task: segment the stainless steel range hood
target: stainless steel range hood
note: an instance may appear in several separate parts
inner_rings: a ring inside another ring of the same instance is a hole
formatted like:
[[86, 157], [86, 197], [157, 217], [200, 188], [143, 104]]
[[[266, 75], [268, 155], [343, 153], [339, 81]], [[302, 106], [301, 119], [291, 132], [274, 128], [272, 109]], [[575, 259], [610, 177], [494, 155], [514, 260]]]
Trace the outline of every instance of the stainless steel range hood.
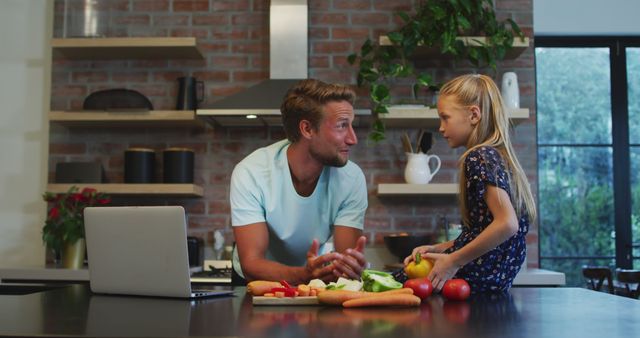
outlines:
[[270, 79], [262, 82], [241, 92], [222, 99], [212, 104], [209, 108], [199, 109], [196, 115], [210, 117], [223, 126], [259, 125], [264, 124], [281, 124], [280, 117], [280, 106], [287, 90], [294, 84], [302, 79], [307, 78], [308, 62], [308, 8], [306, 0], [271, 0], [270, 9]]

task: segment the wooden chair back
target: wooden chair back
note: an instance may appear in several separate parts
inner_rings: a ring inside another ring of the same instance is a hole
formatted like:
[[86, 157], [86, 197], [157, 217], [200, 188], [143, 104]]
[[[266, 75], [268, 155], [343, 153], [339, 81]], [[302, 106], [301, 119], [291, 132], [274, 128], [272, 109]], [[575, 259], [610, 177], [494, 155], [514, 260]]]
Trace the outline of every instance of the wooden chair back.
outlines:
[[617, 279], [619, 283], [623, 284], [626, 289], [626, 296], [637, 299], [640, 297], [640, 270], [632, 270], [616, 269], [616, 273]]
[[610, 294], [614, 294], [614, 291], [612, 273], [610, 268], [605, 266], [583, 266], [582, 273], [586, 280], [588, 287], [593, 290], [598, 291], [602, 291], [605, 279], [607, 282], [607, 290]]

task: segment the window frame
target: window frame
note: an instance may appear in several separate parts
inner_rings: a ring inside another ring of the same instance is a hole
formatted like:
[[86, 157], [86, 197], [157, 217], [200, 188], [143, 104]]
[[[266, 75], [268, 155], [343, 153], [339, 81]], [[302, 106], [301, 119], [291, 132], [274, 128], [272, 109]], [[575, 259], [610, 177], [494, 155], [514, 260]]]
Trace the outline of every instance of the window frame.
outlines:
[[[633, 264], [632, 253], [632, 217], [630, 152], [632, 145], [629, 141], [629, 123], [626, 48], [631, 47], [640, 47], [640, 37], [617, 37], [613, 36], [591, 37], [570, 37], [566, 36], [542, 37], [535, 36], [534, 49], [539, 47], [556, 48], [610, 48], [611, 100], [612, 143], [614, 215], [615, 243], [615, 259], [616, 267], [625, 268], [632, 268]], [[568, 257], [564, 258], [553, 256], [545, 257], [540, 247], [540, 241], [538, 241], [539, 259], [578, 259], [591, 257]], [[541, 144], [538, 139], [538, 134], [536, 131], [536, 146], [583, 146], [580, 144]], [[540, 179], [538, 174], [538, 187], [540, 184]], [[536, 130], [538, 125], [536, 120]]]

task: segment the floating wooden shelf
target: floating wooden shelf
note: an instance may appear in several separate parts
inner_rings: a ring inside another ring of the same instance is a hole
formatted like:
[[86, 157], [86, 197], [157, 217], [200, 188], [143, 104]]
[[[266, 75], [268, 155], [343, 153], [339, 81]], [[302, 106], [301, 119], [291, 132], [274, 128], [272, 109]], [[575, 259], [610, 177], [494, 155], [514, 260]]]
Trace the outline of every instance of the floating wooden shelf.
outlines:
[[[404, 127], [427, 128], [431, 129], [439, 127], [439, 117], [436, 109], [424, 107], [408, 107], [396, 106], [389, 108], [389, 114], [379, 114], [380, 119], [384, 121], [386, 127]], [[525, 120], [529, 119], [529, 109], [525, 108], [511, 110], [508, 114], [513, 124], [517, 124]]]
[[202, 197], [204, 192], [203, 187], [193, 184], [122, 184], [118, 183], [110, 184], [99, 184], [87, 183], [77, 184], [47, 184], [47, 191], [53, 193], [66, 193], [71, 186], [76, 186], [81, 190], [86, 187], [93, 188], [101, 192], [111, 195], [149, 196], [168, 196], [191, 197]]
[[196, 116], [195, 111], [120, 111], [114, 112], [106, 111], [53, 111], [49, 112], [49, 122], [66, 126], [99, 127], [112, 126], [141, 126], [164, 127], [191, 127], [204, 128], [204, 122]]
[[401, 183], [397, 184], [378, 184], [378, 196], [407, 195], [456, 195], [458, 192], [458, 184], [453, 183], [447, 184], [432, 183], [426, 184], [404, 184]]
[[[506, 52], [505, 59], [515, 59], [525, 50], [530, 46], [530, 39], [525, 36], [524, 41], [519, 38], [514, 38], [513, 47]], [[414, 56], [422, 58], [452, 58], [448, 55], [443, 55], [439, 48], [433, 47], [418, 47], [415, 52]], [[458, 37], [457, 40], [462, 40], [465, 45], [470, 46], [480, 46], [487, 43], [487, 38], [480, 36]], [[393, 44], [386, 34], [379, 37], [379, 44], [382, 46], [390, 46]]]
[[204, 59], [203, 55], [198, 48], [195, 37], [122, 37], [120, 38], [55, 38], [51, 40], [51, 44], [54, 56], [72, 60], [105, 59]]

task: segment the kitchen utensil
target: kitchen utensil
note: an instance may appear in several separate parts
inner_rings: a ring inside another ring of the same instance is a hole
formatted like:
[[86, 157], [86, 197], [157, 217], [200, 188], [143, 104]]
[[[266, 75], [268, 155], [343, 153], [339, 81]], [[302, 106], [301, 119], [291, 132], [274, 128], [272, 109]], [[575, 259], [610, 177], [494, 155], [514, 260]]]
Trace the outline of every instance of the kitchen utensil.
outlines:
[[179, 85], [176, 108], [178, 110], [195, 110], [198, 108], [198, 104], [204, 100], [204, 83], [201, 81], [197, 81], [197, 79], [193, 77], [179, 77], [178, 79]]
[[402, 141], [403, 147], [405, 153], [413, 153], [413, 149], [408, 135], [405, 131], [401, 137]]
[[[436, 155], [429, 155], [422, 153], [406, 153], [408, 160], [406, 165], [404, 174], [405, 176], [405, 181], [410, 184], [426, 184], [430, 182], [435, 174], [439, 171], [441, 164], [440, 158]], [[435, 169], [431, 169], [429, 163], [433, 158], [436, 162]]]
[[420, 153], [421, 151], [421, 145], [422, 139], [424, 135], [425, 131], [422, 129], [420, 129], [418, 133], [418, 136], [416, 146], [416, 153]]
[[425, 132], [421, 139], [419, 147], [421, 152], [426, 154], [431, 148], [434, 142], [432, 133], [428, 132]]
[[517, 76], [515, 72], [507, 72], [503, 74], [501, 92], [506, 107], [509, 108], [515, 109], [520, 107], [519, 90]]

